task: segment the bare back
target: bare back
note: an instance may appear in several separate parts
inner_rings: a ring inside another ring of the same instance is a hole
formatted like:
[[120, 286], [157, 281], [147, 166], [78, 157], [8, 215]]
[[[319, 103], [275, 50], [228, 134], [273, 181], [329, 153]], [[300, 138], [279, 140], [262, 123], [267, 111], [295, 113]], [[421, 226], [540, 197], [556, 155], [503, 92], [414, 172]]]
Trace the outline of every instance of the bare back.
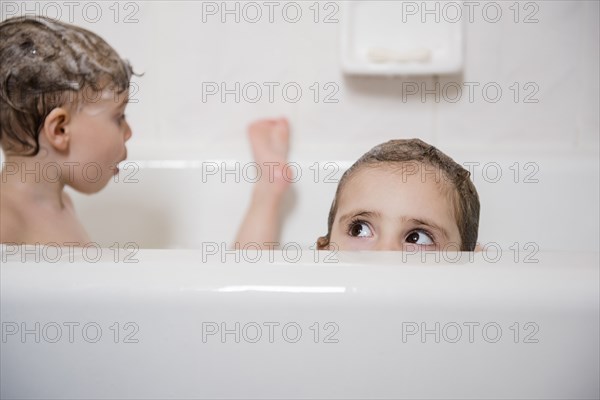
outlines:
[[51, 205], [39, 199], [22, 196], [19, 192], [12, 191], [7, 187], [1, 187], [0, 192], [0, 243], [31, 244], [52, 244], [76, 246], [83, 245], [91, 240], [76, 216], [72, 201], [66, 193], [62, 192], [62, 207]]

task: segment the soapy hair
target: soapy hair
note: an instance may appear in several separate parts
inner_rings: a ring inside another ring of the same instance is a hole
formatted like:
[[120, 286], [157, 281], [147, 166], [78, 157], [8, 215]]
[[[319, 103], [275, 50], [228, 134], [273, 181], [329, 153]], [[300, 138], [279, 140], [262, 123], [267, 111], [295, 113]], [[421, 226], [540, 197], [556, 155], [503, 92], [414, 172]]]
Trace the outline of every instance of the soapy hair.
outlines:
[[[375, 147], [361, 157], [344, 173], [339, 183], [329, 212], [327, 234], [317, 239], [317, 248], [326, 249], [330, 244], [331, 235], [341, 195], [347, 182], [360, 170], [371, 167], [394, 166], [404, 166], [409, 169], [411, 162], [422, 168], [432, 168], [440, 173], [435, 178], [442, 185], [447, 185], [447, 191], [461, 238], [460, 250], [465, 251], [471, 251], [475, 250], [478, 233], [480, 206], [478, 195], [474, 185], [470, 179], [470, 173], [464, 168], [435, 147], [428, 144], [418, 139], [403, 139], [401, 140], [392, 140]], [[413, 165], [413, 172], [417, 168]], [[432, 170], [428, 169], [426, 174]]]
[[63, 106], [71, 106], [87, 101], [98, 101], [99, 97], [94, 95], [106, 89], [121, 93], [129, 88], [130, 79], [133, 73], [132, 68], [128, 62], [120, 58], [116, 51], [99, 36], [85, 29], [41, 16], [10, 18], [0, 23], [0, 141], [5, 151], [11, 149], [23, 155], [34, 156], [40, 152], [39, 136], [46, 117], [53, 109]]

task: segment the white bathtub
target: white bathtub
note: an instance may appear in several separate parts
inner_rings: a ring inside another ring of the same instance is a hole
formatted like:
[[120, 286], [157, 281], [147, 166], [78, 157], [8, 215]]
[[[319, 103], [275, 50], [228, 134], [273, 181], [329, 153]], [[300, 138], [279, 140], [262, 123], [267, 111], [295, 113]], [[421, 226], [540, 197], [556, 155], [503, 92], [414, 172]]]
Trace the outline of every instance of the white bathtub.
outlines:
[[[534, 162], [538, 183], [514, 183], [514, 176], [491, 184], [475, 177], [482, 204], [480, 241], [490, 244], [483, 253], [331, 253], [310, 250], [316, 236], [325, 233], [327, 214], [336, 183], [314, 183], [312, 175], [298, 182], [291, 197], [281, 242], [288, 245], [286, 252], [227, 252], [247, 203], [251, 187], [248, 183], [221, 183], [219, 173], [202, 178], [202, 172], [212, 171], [213, 161], [139, 161], [119, 176], [120, 181], [94, 197], [75, 196], [76, 207], [95, 240], [105, 248], [72, 249], [34, 248], [25, 252], [6, 245], [2, 248], [0, 307], [2, 323], [1, 398], [561, 398], [599, 398], [599, 349], [598, 156], [564, 157], [481, 158], [481, 165], [497, 161], [506, 177], [512, 164]], [[312, 161], [300, 163], [309, 174]]]
[[59, 398], [63, 399], [106, 398], [255, 398], [427, 398], [599, 398], [599, 340], [598, 253], [537, 253], [538, 263], [516, 263], [508, 252], [493, 264], [480, 253], [471, 261], [465, 253], [462, 260], [436, 262], [431, 255], [423, 263], [419, 255], [406, 256], [401, 253], [354, 254], [338, 253], [324, 263], [329, 253], [319, 253], [320, 262], [315, 264], [313, 252], [305, 252], [301, 260], [285, 262], [281, 253], [254, 263], [243, 257], [240, 262], [220, 263], [218, 256], [207, 257], [199, 250], [143, 250], [132, 256], [138, 263], [114, 262], [112, 252], [105, 249], [103, 261], [84, 263], [78, 250], [70, 263], [67, 254], [61, 262], [19, 263], [20, 255], [9, 256], [1, 269], [2, 354], [1, 359], [2, 398]]
[[[242, 176], [254, 177], [248, 162], [224, 159], [177, 161], [144, 159], [127, 161], [117, 181], [96, 195], [87, 197], [73, 193], [77, 210], [95, 241], [106, 246], [134, 242], [141, 248], [201, 248], [204, 242], [232, 242], [250, 198], [251, 186]], [[479, 240], [483, 243], [496, 243], [506, 249], [531, 243], [540, 250], [599, 251], [600, 236], [599, 225], [599, 167], [598, 154], [556, 155], [521, 155], [489, 154], [475, 157], [452, 153], [456, 160], [474, 171], [474, 181], [480, 196], [481, 212]], [[294, 242], [308, 248], [314, 244], [317, 237], [326, 233], [327, 217], [339, 177], [352, 161], [312, 159], [298, 161], [292, 168], [299, 169], [302, 174], [288, 196], [281, 238], [282, 243]], [[239, 171], [240, 177], [238, 181], [233, 173], [225, 171]]]

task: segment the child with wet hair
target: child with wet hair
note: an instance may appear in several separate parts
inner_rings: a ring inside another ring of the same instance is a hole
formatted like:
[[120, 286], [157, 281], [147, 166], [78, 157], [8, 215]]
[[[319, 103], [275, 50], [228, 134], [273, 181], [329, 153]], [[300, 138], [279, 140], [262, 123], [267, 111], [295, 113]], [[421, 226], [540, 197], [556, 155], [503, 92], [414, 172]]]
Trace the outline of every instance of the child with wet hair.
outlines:
[[[321, 250], [407, 250], [424, 249], [429, 250], [472, 251], [476, 249], [480, 209], [478, 194], [470, 178], [469, 172], [435, 147], [417, 139], [390, 140], [375, 147], [363, 155], [345, 172], [340, 180], [329, 214], [326, 235], [317, 239], [317, 248]], [[275, 225], [269, 222], [277, 215], [281, 197], [281, 184], [273, 183], [270, 196], [267, 183], [256, 187], [252, 202], [236, 240], [236, 247], [241, 248], [248, 243], [268, 243], [277, 241]], [[264, 148], [274, 148], [269, 142], [288, 140], [287, 125], [271, 125], [270, 129], [263, 124], [262, 135], [252, 134], [252, 128], [260, 125], [260, 121], [251, 126], [251, 140], [255, 155], [265, 153]], [[279, 145], [287, 152], [279, 154], [272, 152], [278, 160], [286, 159], [288, 147]]]
[[119, 57], [115, 50], [96, 34], [78, 27], [43, 17], [16, 17], [0, 22], [0, 144], [6, 157], [2, 167], [0, 189], [0, 243], [82, 245], [91, 240], [75, 214], [71, 200], [64, 190], [66, 186], [87, 194], [95, 193], [102, 189], [118, 171], [117, 164], [125, 159], [127, 154], [125, 143], [133, 134], [123, 114], [128, 102], [130, 79], [133, 73], [130, 64]]

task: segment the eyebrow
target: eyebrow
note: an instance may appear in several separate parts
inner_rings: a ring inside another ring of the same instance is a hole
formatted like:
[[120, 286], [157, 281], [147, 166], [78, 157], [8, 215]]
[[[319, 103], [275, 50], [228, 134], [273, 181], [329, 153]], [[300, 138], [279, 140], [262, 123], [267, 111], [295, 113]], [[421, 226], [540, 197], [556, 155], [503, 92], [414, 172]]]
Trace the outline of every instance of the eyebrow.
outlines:
[[378, 212], [369, 211], [365, 210], [354, 210], [340, 217], [340, 222], [344, 222], [352, 218], [357, 217], [374, 218], [378, 218], [382, 215]]

